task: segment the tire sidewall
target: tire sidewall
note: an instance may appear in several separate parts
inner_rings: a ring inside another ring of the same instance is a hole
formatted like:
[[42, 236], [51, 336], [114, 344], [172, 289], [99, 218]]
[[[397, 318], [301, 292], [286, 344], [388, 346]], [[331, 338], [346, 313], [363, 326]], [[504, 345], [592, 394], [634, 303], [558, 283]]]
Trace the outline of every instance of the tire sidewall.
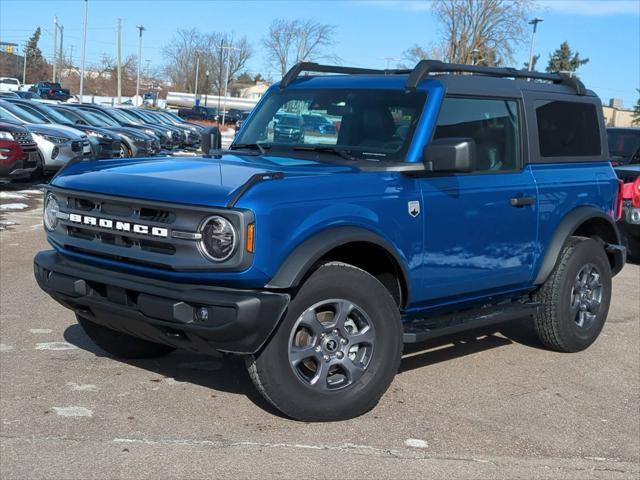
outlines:
[[[592, 239], [584, 239], [577, 244], [567, 264], [558, 294], [560, 304], [558, 309], [559, 319], [558, 323], [560, 336], [572, 352], [585, 349], [597, 339], [604, 325], [608, 312], [612, 290], [611, 273], [611, 268], [602, 246]], [[603, 288], [600, 308], [595, 320], [587, 327], [579, 327], [575, 321], [575, 316], [571, 311], [572, 291], [577, 274], [586, 264], [592, 264], [597, 268], [600, 274]]]
[[[398, 309], [392, 297], [382, 284], [368, 273], [354, 267], [341, 265], [328, 265], [320, 268], [307, 280], [291, 303], [285, 317], [272, 339], [259, 355], [258, 362], [272, 367], [266, 371], [266, 380], [272, 387], [277, 386], [269, 394], [271, 401], [288, 415], [320, 420], [349, 418], [365, 412], [374, 406], [387, 388], [396, 372], [402, 351], [402, 328]], [[333, 298], [346, 299], [357, 305], [368, 315], [376, 334], [372, 357], [366, 371], [361, 378], [352, 385], [333, 391], [318, 391], [305, 384], [290, 365], [288, 355], [292, 330], [301, 314], [312, 305]]]

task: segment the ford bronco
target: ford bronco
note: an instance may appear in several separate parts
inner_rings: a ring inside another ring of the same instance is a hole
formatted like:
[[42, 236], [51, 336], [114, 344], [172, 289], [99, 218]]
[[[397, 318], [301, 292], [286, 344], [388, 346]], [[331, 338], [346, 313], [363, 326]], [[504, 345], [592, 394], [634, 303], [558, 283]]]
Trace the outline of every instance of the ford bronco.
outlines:
[[[387, 390], [400, 364], [404, 344], [516, 319], [530, 319], [543, 346], [560, 352], [577, 352], [595, 342], [607, 318], [614, 275], [621, 270], [627, 257], [615, 222], [620, 213], [619, 184], [609, 160], [600, 99], [573, 76], [454, 64], [425, 60], [411, 70], [375, 70], [300, 63], [263, 97], [227, 150], [220, 149], [220, 133], [213, 129], [204, 136], [202, 157], [78, 161], [69, 165], [52, 180], [45, 193], [44, 224], [52, 250], [37, 253], [34, 273], [41, 288], [74, 313], [90, 339], [115, 357], [137, 358], [159, 356], [177, 349], [213, 354], [219, 352], [241, 355], [259, 392], [280, 411], [297, 420], [322, 421], [352, 418], [370, 410]], [[320, 115], [336, 127], [279, 142], [274, 127], [276, 117]]]

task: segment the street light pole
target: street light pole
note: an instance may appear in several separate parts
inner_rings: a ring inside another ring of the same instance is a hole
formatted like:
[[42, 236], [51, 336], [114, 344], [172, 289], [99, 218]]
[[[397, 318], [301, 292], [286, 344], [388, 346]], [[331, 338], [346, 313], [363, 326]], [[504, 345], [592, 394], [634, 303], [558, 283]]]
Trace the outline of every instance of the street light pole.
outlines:
[[84, 17], [83, 34], [83, 38], [81, 56], [81, 61], [80, 84], [80, 103], [83, 103], [84, 82], [85, 68], [86, 39], [87, 30], [88, 10], [88, 0], [84, 0]]
[[205, 89], [205, 99], [204, 106], [206, 107], [207, 105], [209, 89], [209, 79], [210, 71], [207, 69], [205, 73], [206, 80]]
[[528, 71], [533, 71], [533, 61], [535, 38], [538, 23], [544, 22], [543, 19], [537, 17], [528, 22], [533, 28], [530, 46], [529, 60], [528, 67]]
[[136, 85], [136, 102], [139, 97], [140, 83], [141, 66], [142, 46], [142, 34], [145, 29], [146, 31], [145, 26], [139, 25], [135, 27], [139, 30], [139, 35], [138, 58], [137, 78]]
[[56, 82], [56, 75], [57, 63], [58, 49], [57, 45], [58, 37], [58, 21], [57, 16], [54, 16], [54, 40], [53, 55], [52, 78], [52, 82]]
[[224, 128], [226, 116], [226, 108], [228, 88], [230, 68], [230, 50], [241, 50], [235, 47], [229, 46], [223, 46], [222, 49], [227, 50], [226, 63], [225, 85], [224, 92], [223, 108], [222, 121], [222, 127]]
[[29, 56], [30, 51], [28, 41], [25, 45], [24, 55], [23, 62], [23, 78], [22, 82], [24, 86], [26, 83], [26, 76], [27, 58], [28, 54]]

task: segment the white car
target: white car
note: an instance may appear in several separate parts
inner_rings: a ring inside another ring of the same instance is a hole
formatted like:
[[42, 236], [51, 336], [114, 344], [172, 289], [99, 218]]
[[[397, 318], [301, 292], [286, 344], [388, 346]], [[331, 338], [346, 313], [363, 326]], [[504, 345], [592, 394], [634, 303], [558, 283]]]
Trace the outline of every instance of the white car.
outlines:
[[0, 77], [0, 91], [16, 91], [20, 90], [20, 82], [17, 78], [9, 77]]

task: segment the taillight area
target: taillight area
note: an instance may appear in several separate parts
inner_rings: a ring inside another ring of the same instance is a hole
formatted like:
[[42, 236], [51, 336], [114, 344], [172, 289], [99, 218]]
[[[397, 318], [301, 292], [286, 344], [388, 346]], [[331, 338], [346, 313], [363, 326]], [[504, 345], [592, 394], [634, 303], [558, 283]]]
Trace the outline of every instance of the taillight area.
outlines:
[[636, 208], [640, 208], [640, 176], [632, 183], [627, 183], [623, 185], [621, 194], [624, 202], [624, 200], [630, 200], [632, 207]]
[[615, 217], [616, 222], [621, 219], [623, 214], [625, 184], [622, 180], [618, 180], [618, 191], [616, 200]]

